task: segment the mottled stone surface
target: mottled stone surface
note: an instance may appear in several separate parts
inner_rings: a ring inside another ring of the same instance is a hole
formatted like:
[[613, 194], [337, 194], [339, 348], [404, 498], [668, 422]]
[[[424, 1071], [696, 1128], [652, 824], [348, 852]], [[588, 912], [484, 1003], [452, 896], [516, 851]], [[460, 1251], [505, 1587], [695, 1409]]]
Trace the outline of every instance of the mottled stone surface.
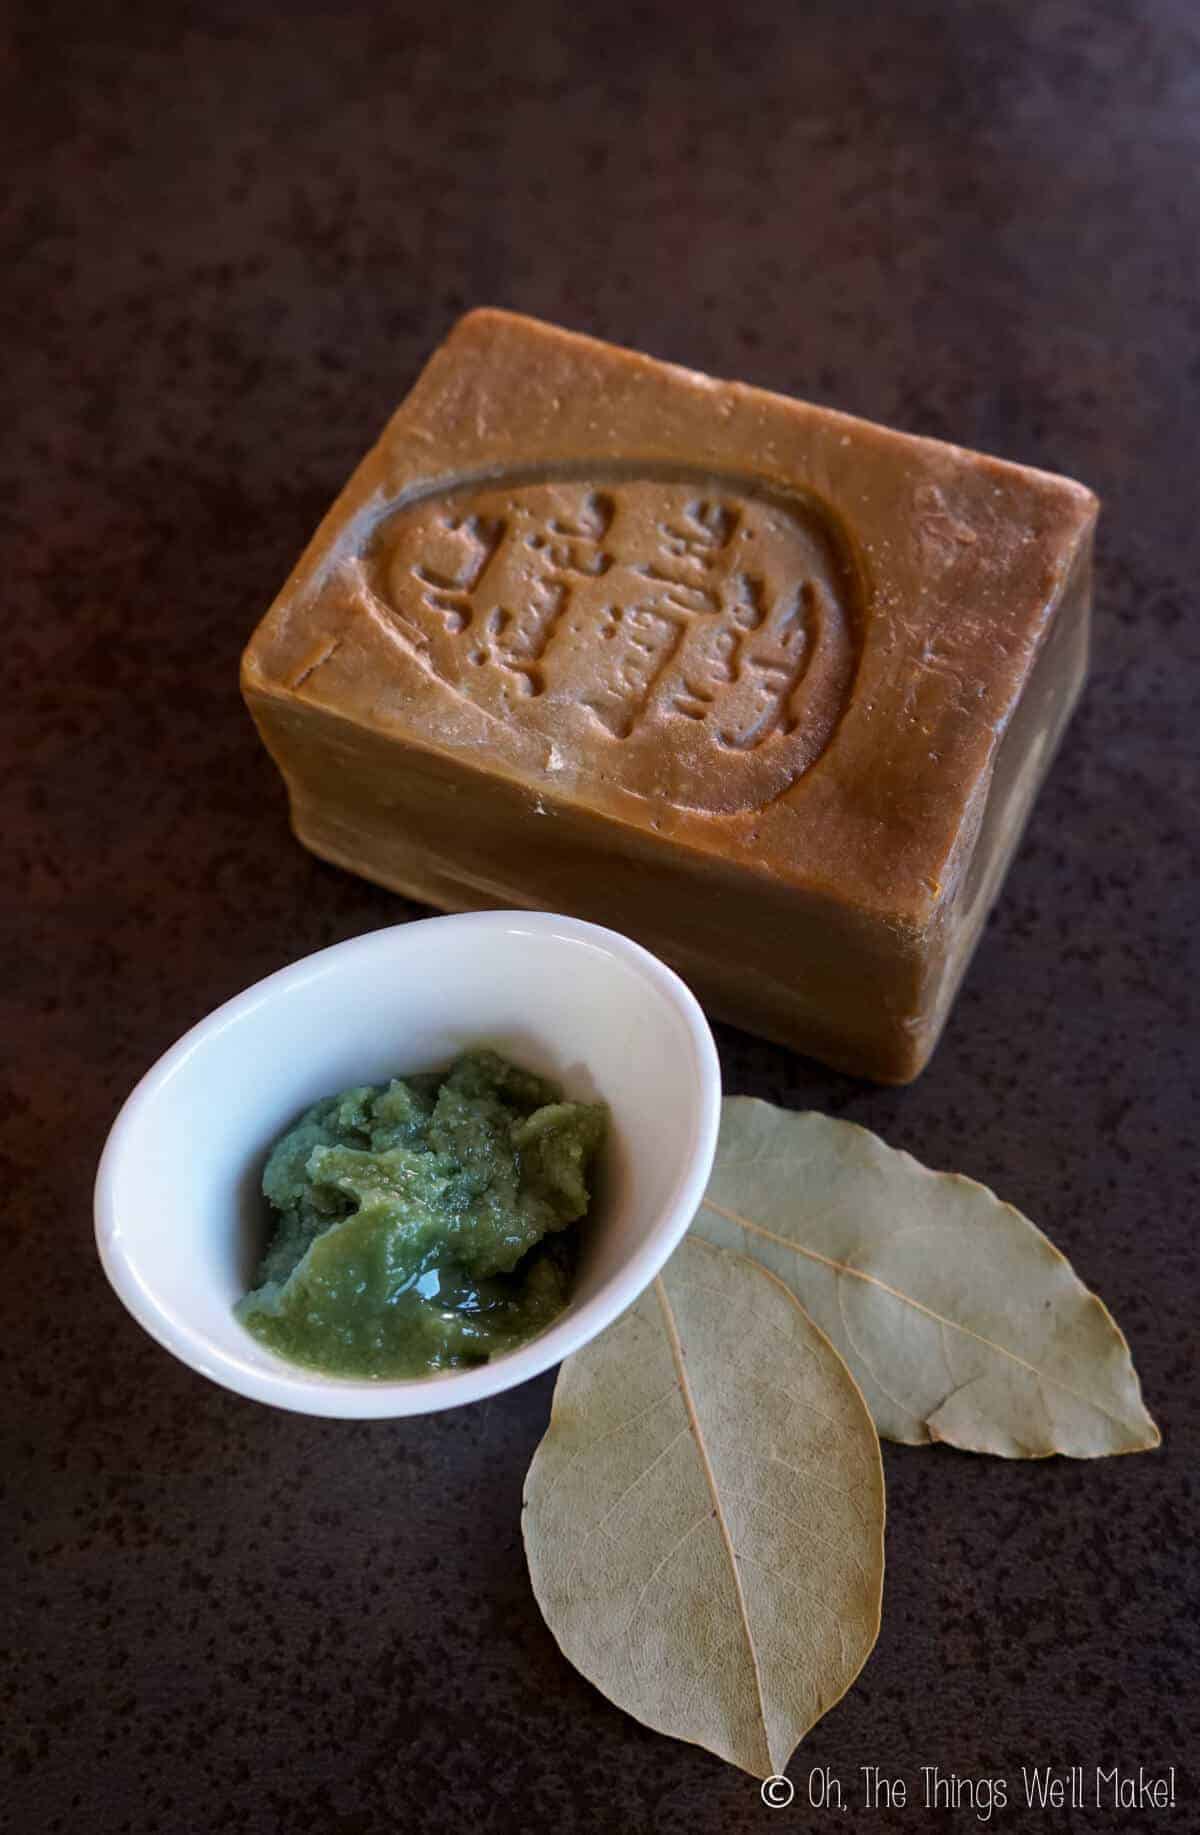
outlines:
[[6, 540], [5, 879], [0, 1024], [14, 1070], [1, 1104], [7, 1211], [0, 1292], [5, 1510], [3, 1710], [18, 1777], [0, 1798], [18, 1835], [87, 1828], [94, 1835], [368, 1835], [397, 1829], [742, 1831], [770, 1821], [750, 1780], [624, 1719], [562, 1662], [531, 1601], [518, 1536], [521, 1477], [548, 1415], [549, 1377], [475, 1410], [407, 1423], [342, 1425], [281, 1416], [208, 1387], [145, 1339], [108, 1292], [91, 1252], [90, 1183], [106, 1127], [137, 1075], [196, 1017], [261, 974], [317, 947], [416, 911], [302, 853], [236, 691], [238, 651], [330, 499], [453, 316], [472, 302], [510, 305], [681, 361], [1079, 476], [1102, 494], [1094, 676], [931, 1069], [910, 1090], [871, 1090], [728, 1030], [720, 1038], [729, 1088], [854, 1117], [924, 1158], [986, 1179], [1044, 1225], [1125, 1326], [1166, 1441], [1160, 1454], [1108, 1463], [1008, 1466], [942, 1451], [888, 1450], [889, 1565], [883, 1637], [860, 1682], [792, 1762], [801, 1796], [779, 1827], [978, 1828], [970, 1813], [800, 1814], [810, 1767], [830, 1765], [857, 1800], [860, 1765], [877, 1764], [919, 1790], [921, 1765], [1018, 1781], [1022, 1763], [1178, 1767], [1173, 1814], [996, 1814], [996, 1829], [1197, 1829], [1196, 1220], [1196, 451], [1200, 37], [1191, 0], [714, 6], [444, 8], [203, 5], [90, 8], [46, 1], [18, 20], [5, 109], [3, 512]]

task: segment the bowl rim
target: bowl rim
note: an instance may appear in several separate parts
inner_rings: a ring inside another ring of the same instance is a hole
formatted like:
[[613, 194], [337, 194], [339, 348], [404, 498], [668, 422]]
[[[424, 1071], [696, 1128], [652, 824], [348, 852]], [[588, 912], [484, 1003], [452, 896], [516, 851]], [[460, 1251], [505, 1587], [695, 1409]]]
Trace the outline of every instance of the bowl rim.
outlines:
[[[95, 1240], [102, 1268], [117, 1297], [151, 1338], [186, 1365], [231, 1392], [292, 1412], [327, 1418], [396, 1419], [465, 1405], [519, 1386], [582, 1347], [625, 1312], [653, 1280], [687, 1230], [703, 1199], [715, 1154], [721, 1107], [721, 1071], [712, 1031], [696, 997], [679, 975], [650, 951], [622, 933], [578, 918], [539, 910], [497, 909], [434, 916], [383, 926], [303, 956], [249, 985], [196, 1022], [148, 1068], [124, 1100], [108, 1132], [98, 1165], [93, 1194]], [[137, 1275], [121, 1240], [115, 1186], [123, 1155], [141, 1123], [141, 1111], [205, 1043], [265, 1005], [359, 957], [385, 953], [398, 941], [449, 926], [462, 931], [529, 931], [531, 938], [558, 934], [632, 966], [665, 997], [683, 1021], [692, 1050], [699, 1091], [691, 1148], [672, 1194], [651, 1233], [577, 1312], [570, 1312], [524, 1346], [478, 1368], [410, 1379], [375, 1379], [326, 1376], [305, 1370], [270, 1352], [274, 1368], [240, 1362], [199, 1328], [166, 1313]]]

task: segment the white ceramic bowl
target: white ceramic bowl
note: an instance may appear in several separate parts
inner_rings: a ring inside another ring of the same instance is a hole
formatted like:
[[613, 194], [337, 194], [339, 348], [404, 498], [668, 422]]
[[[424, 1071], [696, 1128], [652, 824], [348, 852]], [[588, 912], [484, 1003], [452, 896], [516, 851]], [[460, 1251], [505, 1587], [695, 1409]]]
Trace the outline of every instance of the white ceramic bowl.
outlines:
[[[388, 1417], [432, 1411], [480, 1399], [517, 1385], [584, 1345], [627, 1309], [667, 1260], [699, 1206], [711, 1168], [719, 1122], [720, 1070], [710, 1030], [695, 997], [671, 970], [631, 940], [598, 926], [549, 914], [498, 911], [423, 920], [371, 933], [302, 959], [244, 991], [194, 1027], [142, 1078], [114, 1122], [100, 1162], [95, 1193], [97, 1242], [105, 1273], [128, 1310], [159, 1343], [203, 1375], [241, 1394], [298, 1412], [337, 1417]], [[611, 1123], [573, 1302], [551, 1328], [519, 1350], [480, 1367], [408, 1381], [331, 1378], [287, 1362], [260, 1345], [232, 1315], [233, 1304], [250, 1285], [266, 1234], [259, 1183], [268, 1148], [309, 1103], [348, 1086], [443, 1066], [464, 1048], [483, 1043], [562, 1084], [568, 1098], [605, 1100]]]

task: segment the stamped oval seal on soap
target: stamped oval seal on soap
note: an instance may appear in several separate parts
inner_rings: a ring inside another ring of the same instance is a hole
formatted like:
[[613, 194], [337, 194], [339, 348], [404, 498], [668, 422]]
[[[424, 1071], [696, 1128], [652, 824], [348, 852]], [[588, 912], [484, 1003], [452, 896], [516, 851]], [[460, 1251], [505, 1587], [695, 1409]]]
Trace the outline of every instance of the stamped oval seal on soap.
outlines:
[[546, 470], [464, 481], [426, 490], [392, 511], [378, 524], [365, 559], [372, 592], [421, 667], [496, 721], [538, 732], [570, 772], [695, 811], [727, 815], [760, 808], [790, 788], [822, 756], [849, 701], [858, 654], [859, 596], [845, 544], [820, 506], [746, 478], [610, 466], [581, 473]]

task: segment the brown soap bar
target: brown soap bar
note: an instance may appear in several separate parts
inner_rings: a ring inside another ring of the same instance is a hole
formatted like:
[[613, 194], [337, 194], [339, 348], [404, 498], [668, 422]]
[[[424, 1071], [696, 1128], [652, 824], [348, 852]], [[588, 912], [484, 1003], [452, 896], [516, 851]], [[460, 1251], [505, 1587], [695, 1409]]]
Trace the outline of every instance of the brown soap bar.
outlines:
[[1079, 484], [743, 386], [725, 383], [517, 316], [481, 310], [460, 321], [342, 493], [247, 648], [242, 687], [260, 733], [287, 781], [296, 835], [318, 855], [441, 908], [537, 907], [579, 914], [630, 933], [675, 964], [717, 1014], [859, 1074], [902, 1083], [925, 1065], [1085, 672], [1095, 498]]

